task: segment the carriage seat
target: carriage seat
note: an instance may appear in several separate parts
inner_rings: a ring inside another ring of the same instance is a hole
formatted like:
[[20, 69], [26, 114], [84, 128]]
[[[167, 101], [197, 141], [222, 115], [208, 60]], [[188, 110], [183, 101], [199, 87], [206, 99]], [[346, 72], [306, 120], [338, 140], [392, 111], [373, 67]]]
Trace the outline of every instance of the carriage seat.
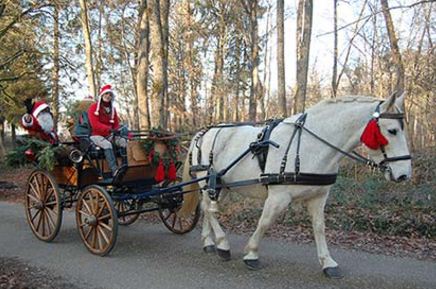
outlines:
[[[99, 147], [93, 143], [89, 137], [90, 136], [76, 136], [75, 139], [81, 152], [84, 154], [89, 156], [91, 160], [96, 160], [105, 159], [104, 150]], [[118, 147], [114, 146], [114, 152], [117, 158], [121, 157], [121, 153]]]

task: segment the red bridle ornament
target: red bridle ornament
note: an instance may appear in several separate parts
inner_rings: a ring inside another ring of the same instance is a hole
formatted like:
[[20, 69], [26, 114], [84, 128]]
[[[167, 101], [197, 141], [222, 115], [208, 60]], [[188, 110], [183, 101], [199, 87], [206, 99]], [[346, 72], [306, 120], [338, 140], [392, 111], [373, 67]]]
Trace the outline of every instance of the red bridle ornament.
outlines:
[[362, 134], [360, 139], [362, 143], [363, 143], [369, 148], [375, 150], [385, 146], [388, 144], [388, 140], [384, 137], [380, 130], [380, 128], [377, 121], [377, 118], [374, 118], [369, 121]]

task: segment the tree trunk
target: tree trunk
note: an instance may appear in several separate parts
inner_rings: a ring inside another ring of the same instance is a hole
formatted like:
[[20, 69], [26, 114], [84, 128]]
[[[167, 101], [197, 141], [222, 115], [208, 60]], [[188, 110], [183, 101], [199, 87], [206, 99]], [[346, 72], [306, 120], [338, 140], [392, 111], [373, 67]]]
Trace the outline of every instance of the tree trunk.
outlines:
[[16, 146], [16, 128], [15, 124], [11, 124], [11, 139], [12, 147], [15, 148]]
[[215, 57], [215, 68], [214, 83], [212, 86], [212, 97], [215, 97], [216, 105], [216, 121], [220, 122], [224, 121], [224, 81], [223, 77], [224, 63], [224, 50], [226, 29], [225, 24], [224, 17], [221, 13], [219, 23], [219, 28], [216, 52]]
[[277, 0], [277, 64], [278, 72], [277, 70], [278, 84], [278, 94], [279, 116], [282, 117], [287, 116], [286, 101], [286, 93], [285, 70], [284, 45], [284, 0]]
[[164, 108], [164, 112], [163, 119], [165, 124], [165, 128], [167, 127], [170, 120], [170, 116], [169, 109], [173, 100], [169, 99], [168, 88], [168, 66], [169, 44], [169, 18], [170, 0], [160, 0], [160, 12], [162, 35], [162, 39], [164, 52], [163, 65], [163, 78]]
[[184, 38], [186, 42], [186, 49], [187, 53], [186, 62], [186, 68], [188, 72], [188, 77], [189, 93], [191, 116], [191, 123], [194, 128], [199, 124], [198, 105], [197, 84], [198, 80], [196, 71], [197, 69], [194, 65], [194, 57], [193, 53], [194, 43], [194, 34], [195, 32], [193, 28], [193, 12], [191, 7], [190, 0], [184, 0], [184, 12], [186, 13], [185, 20], [186, 21], [184, 26], [186, 30], [185, 33]]
[[149, 62], [148, 58], [149, 50], [149, 24], [147, 4], [147, 0], [142, 0], [140, 4], [139, 22], [138, 29], [139, 39], [137, 56], [136, 79], [136, 88], [137, 92], [136, 103], [139, 113], [139, 129], [143, 130], [151, 128], [151, 124], [149, 106], [149, 101], [147, 87], [148, 89], [148, 70]]
[[89, 93], [95, 98], [97, 98], [97, 93], [95, 83], [95, 78], [93, 65], [92, 46], [91, 41], [89, 24], [88, 17], [87, 4], [85, 0], [79, 0], [81, 8], [81, 20], [83, 33], [85, 42], [86, 60], [85, 66], [86, 64], [87, 77]]
[[151, 100], [152, 114], [152, 126], [155, 127], [157, 126], [163, 129], [167, 128], [165, 107], [166, 97], [166, 86], [164, 60], [166, 55], [164, 43], [164, 37], [162, 25], [159, 0], [151, 0], [147, 3], [150, 5], [150, 35], [152, 55], [153, 75], [152, 96]]
[[241, 39], [238, 35], [236, 38], [235, 49], [235, 63], [236, 63], [234, 83], [234, 93], [233, 112], [233, 116], [232, 118], [234, 122], [236, 122], [240, 121], [239, 103], [240, 89], [240, 76], [241, 66], [240, 62], [241, 48]]
[[332, 97], [336, 99], [337, 93], [338, 84], [337, 81], [337, 73], [338, 53], [338, 39], [337, 14], [337, 10], [338, 0], [333, 0], [334, 6], [334, 57], [333, 62], [332, 83]]
[[258, 30], [257, 15], [258, 5], [257, 0], [253, 1], [249, 1], [250, 3], [248, 4], [249, 8], [250, 25], [251, 57], [250, 77], [251, 81], [249, 103], [249, 121], [256, 121], [257, 107], [257, 102], [259, 98], [259, 88], [260, 88], [258, 71], [259, 61], [258, 36]]
[[5, 145], [5, 118], [2, 116], [0, 116], [0, 158], [1, 158], [6, 154]]
[[54, 0], [54, 6], [53, 21], [54, 19], [53, 28], [53, 59], [52, 82], [52, 101], [51, 106], [53, 114], [54, 122], [54, 127], [57, 132], [57, 126], [59, 119], [59, 81], [60, 61], [59, 38], [60, 40], [59, 25], [59, 4]]
[[312, 26], [313, 0], [299, 0], [297, 15], [297, 34], [297, 67], [296, 76], [297, 84], [294, 105], [294, 113], [298, 113], [305, 110], [305, 105], [308, 73], [309, 61], [310, 46]]
[[396, 71], [397, 77], [395, 86], [394, 91], [404, 91], [404, 83], [405, 73], [403, 64], [398, 44], [398, 39], [397, 39], [394, 27], [387, 0], [381, 0], [382, 9], [386, 24], [391, 50], [393, 61], [396, 67]]

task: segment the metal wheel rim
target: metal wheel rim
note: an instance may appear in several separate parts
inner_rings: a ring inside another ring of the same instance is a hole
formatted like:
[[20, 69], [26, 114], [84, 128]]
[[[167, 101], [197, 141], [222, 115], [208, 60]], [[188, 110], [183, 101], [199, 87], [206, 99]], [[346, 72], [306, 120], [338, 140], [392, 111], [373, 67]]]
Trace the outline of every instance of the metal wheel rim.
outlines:
[[76, 207], [76, 221], [80, 236], [87, 249], [92, 253], [98, 255], [103, 256], [109, 253], [113, 248], [116, 242], [118, 225], [116, 213], [111, 199], [108, 193], [101, 187], [93, 185], [84, 189], [79, 196]]
[[53, 177], [48, 172], [41, 170], [35, 170], [29, 177], [25, 200], [26, 217], [33, 234], [40, 240], [48, 242], [52, 241], [57, 235], [60, 229], [62, 220], [62, 212], [59, 189]]

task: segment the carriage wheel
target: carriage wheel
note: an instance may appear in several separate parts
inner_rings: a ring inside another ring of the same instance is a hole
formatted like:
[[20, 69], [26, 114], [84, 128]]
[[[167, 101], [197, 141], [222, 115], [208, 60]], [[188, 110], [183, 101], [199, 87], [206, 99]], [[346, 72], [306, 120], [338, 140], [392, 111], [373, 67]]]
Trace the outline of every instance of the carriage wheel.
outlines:
[[[186, 195], [177, 195], [175, 196], [166, 198], [162, 200], [159, 204], [159, 215], [162, 221], [167, 228], [172, 232], [178, 234], [184, 234], [189, 232], [193, 230], [197, 223], [200, 217], [200, 203], [198, 203], [195, 209], [187, 215], [185, 214], [180, 214], [181, 208]], [[179, 176], [175, 182], [168, 182], [163, 184], [163, 187], [168, 187], [182, 181]], [[200, 193], [198, 192], [191, 192], [194, 193]]]
[[[122, 201], [114, 201], [114, 203], [115, 207], [118, 212], [118, 214], [123, 213], [130, 210], [135, 205], [133, 200], [126, 200]], [[141, 213], [135, 213], [137, 214], [133, 214], [124, 216], [119, 216], [118, 219], [118, 224], [120, 225], [127, 226], [133, 224], [138, 218], [140, 214]]]
[[53, 177], [47, 172], [43, 170], [37, 169], [30, 176], [28, 180], [26, 196], [25, 197], [25, 204], [27, 220], [34, 235], [40, 240], [48, 242], [53, 240], [57, 235], [61, 226], [62, 218], [62, 210], [59, 189]]
[[90, 252], [97, 255], [103, 256], [109, 253], [115, 245], [117, 236], [118, 225], [116, 211], [109, 195], [104, 188], [96, 185], [92, 185], [85, 188], [79, 195], [76, 207], [76, 222], [81, 237], [85, 245]]
[[168, 205], [162, 206], [161, 204], [159, 207], [159, 215], [165, 226], [172, 232], [178, 234], [184, 234], [192, 231], [198, 222], [200, 215], [200, 205], [197, 206], [194, 212], [193, 212], [188, 216], [180, 216], [178, 213], [181, 207], [181, 204], [173, 205]]

